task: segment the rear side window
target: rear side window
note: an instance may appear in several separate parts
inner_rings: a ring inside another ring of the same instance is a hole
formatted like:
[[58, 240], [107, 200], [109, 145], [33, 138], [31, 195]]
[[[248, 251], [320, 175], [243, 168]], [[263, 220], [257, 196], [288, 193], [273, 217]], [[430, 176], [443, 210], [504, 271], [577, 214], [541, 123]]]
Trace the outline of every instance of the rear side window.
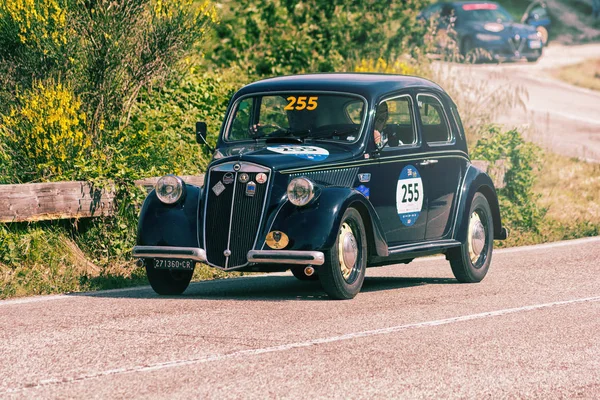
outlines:
[[418, 94], [417, 99], [419, 114], [423, 131], [423, 140], [430, 144], [443, 144], [452, 142], [453, 138], [448, 125], [448, 121], [441, 103], [436, 97], [426, 94]]

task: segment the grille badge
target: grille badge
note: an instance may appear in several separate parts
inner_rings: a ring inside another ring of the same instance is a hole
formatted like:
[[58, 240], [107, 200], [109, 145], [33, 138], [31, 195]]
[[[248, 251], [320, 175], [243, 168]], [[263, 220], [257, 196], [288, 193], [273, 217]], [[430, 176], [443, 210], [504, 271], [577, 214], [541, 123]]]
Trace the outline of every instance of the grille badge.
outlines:
[[246, 192], [245, 190], [246, 196], [252, 197], [255, 195], [256, 191], [256, 183], [255, 183], [252, 181], [251, 181], [247, 183], [246, 188]]
[[221, 181], [220, 181], [212, 187], [212, 191], [214, 192], [216, 196], [219, 196], [225, 189], [225, 187]]
[[240, 170], [241, 169], [241, 165], [239, 163], [235, 163], [233, 167], [234, 171], [236, 171], [236, 172]]
[[257, 183], [262, 184], [264, 184], [267, 180], [267, 175], [263, 173], [259, 173], [258, 175], [257, 173], [256, 179]]
[[232, 173], [226, 173], [223, 178], [222, 180], [224, 184], [228, 184], [226, 185], [233, 183], [234, 179], [234, 177]]
[[228, 249], [226, 249], [223, 253], [225, 257], [227, 257], [231, 256], [231, 251]]
[[238, 179], [240, 183], [245, 183], [249, 181], [249, 175], [246, 173], [241, 173], [240, 175], [239, 173]]

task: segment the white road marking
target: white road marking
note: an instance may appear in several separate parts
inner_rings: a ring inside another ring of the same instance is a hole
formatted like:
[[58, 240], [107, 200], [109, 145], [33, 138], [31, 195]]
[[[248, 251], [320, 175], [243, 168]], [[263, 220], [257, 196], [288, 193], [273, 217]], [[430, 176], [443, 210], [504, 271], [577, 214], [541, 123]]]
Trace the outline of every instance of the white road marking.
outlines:
[[[0, 306], [9, 306], [59, 300], [75, 299], [89, 294], [90, 297], [97, 295], [117, 293], [137, 291], [151, 290], [150, 286], [140, 286], [128, 288], [115, 289], [92, 292], [84, 292], [73, 294], [66, 294], [29, 297], [5, 300], [0, 300]], [[494, 254], [499, 254], [538, 250], [558, 247], [573, 246], [596, 242], [600, 242], [600, 236], [586, 238], [569, 240], [535, 245], [498, 249], [494, 250]], [[257, 275], [252, 275], [236, 278], [230, 278], [231, 280], [250, 279], [267, 276], [285, 276], [292, 275], [288, 272], [272, 273]], [[443, 255], [431, 257], [418, 258], [412, 262], [423, 262], [444, 259]], [[212, 283], [213, 281], [204, 281], [191, 283], [190, 287]]]
[[528, 110], [541, 114], [553, 116], [557, 116], [566, 119], [581, 122], [592, 125], [600, 125], [600, 120], [571, 114], [558, 111], [545, 109], [534, 107], [528, 107]]
[[31, 383], [22, 387], [0, 390], [0, 394], [16, 393], [31, 389], [38, 389], [46, 386], [80, 382], [81, 381], [104, 377], [132, 373], [148, 372], [191, 365], [195, 365], [226, 360], [236, 358], [242, 358], [271, 353], [282, 352], [302, 348], [374, 336], [387, 335], [413, 329], [432, 327], [506, 315], [580, 303], [600, 301], [600, 296], [575, 299], [499, 310], [423, 322], [395, 326], [372, 330], [348, 333], [343, 335], [320, 338], [306, 341], [255, 349], [237, 351], [225, 354], [218, 354], [196, 358], [169, 361], [167, 362], [111, 369], [72, 377], [50, 378], [41, 380], [36, 383]]

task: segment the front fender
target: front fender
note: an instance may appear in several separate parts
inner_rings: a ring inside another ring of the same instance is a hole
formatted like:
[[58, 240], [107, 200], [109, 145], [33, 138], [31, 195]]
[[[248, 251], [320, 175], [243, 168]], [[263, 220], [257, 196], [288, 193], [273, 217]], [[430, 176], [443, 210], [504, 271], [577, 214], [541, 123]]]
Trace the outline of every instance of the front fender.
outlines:
[[361, 213], [369, 243], [369, 248], [373, 255], [388, 256], [388, 248], [378, 215], [369, 201], [359, 192], [354, 189], [339, 187], [327, 187], [322, 189], [318, 198], [310, 205], [303, 207], [297, 207], [286, 200], [277, 213], [271, 229], [283, 232], [288, 235], [290, 242], [288, 249], [293, 250], [328, 250], [334, 245], [341, 222], [342, 217], [346, 209], [351, 206], [355, 208]]
[[198, 239], [198, 223], [199, 219], [201, 191], [199, 187], [186, 184], [185, 199], [173, 205], [168, 205], [161, 202], [157, 197], [154, 190], [148, 195], [141, 209], [138, 225], [137, 236], [137, 245], [150, 246], [199, 247]]
[[456, 222], [456, 227], [454, 233], [454, 238], [463, 244], [467, 239], [469, 223], [469, 213], [472, 200], [477, 192], [481, 192], [486, 198], [491, 209], [494, 228], [494, 239], [505, 239], [505, 231], [502, 226], [498, 200], [495, 188], [492, 180], [488, 175], [470, 164], [461, 189], [461, 194]]

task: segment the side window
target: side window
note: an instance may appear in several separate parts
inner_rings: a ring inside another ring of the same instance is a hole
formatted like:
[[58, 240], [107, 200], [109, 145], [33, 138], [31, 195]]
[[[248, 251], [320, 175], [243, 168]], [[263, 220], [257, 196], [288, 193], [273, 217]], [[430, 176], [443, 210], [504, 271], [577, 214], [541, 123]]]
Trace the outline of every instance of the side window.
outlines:
[[451, 107], [451, 111], [455, 121], [458, 126], [459, 130], [459, 135], [460, 133], [461, 137], [464, 137], [464, 128], [459, 114], [458, 111], [455, 107]]
[[535, 8], [530, 12], [530, 16], [537, 20], [540, 19], [544, 19], [548, 18], [548, 15], [546, 9], [543, 7], [540, 6]]
[[284, 109], [289, 102], [283, 97], [279, 96], [264, 96], [262, 100], [260, 108], [260, 119], [259, 123], [264, 126], [276, 126], [285, 129], [290, 129], [287, 112]]
[[425, 94], [418, 94], [417, 99], [423, 134], [423, 140], [428, 143], [439, 144], [448, 143], [452, 141], [453, 139], [441, 102], [434, 96]]
[[387, 100], [378, 106], [378, 114], [387, 109], [387, 117], [384, 123], [379, 115], [376, 115], [376, 121], [375, 128], [382, 128], [384, 144], [384, 148], [393, 148], [398, 146], [415, 144], [417, 140], [413, 115], [413, 107], [411, 97], [406, 95]]

